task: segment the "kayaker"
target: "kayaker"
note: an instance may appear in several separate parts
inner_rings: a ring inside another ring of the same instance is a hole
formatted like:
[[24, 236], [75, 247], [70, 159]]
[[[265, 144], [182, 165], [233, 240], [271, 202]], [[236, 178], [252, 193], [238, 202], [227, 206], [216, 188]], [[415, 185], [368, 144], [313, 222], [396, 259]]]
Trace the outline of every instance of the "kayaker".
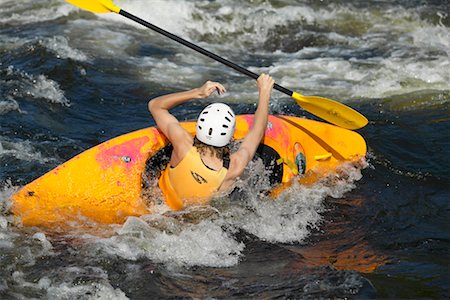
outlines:
[[171, 209], [179, 210], [188, 205], [208, 203], [214, 194], [229, 191], [254, 156], [266, 129], [268, 117], [268, 106], [274, 82], [273, 78], [266, 74], [261, 74], [257, 80], [259, 99], [252, 126], [235, 153], [230, 153], [229, 144], [233, 136], [236, 121], [235, 114], [229, 106], [223, 103], [214, 103], [205, 107], [199, 115], [196, 125], [196, 133], [194, 138], [182, 127], [177, 119], [168, 111], [176, 106], [193, 99], [203, 99], [208, 97], [217, 90], [220, 95], [226, 92], [225, 87], [217, 82], [208, 81], [198, 88], [186, 91], [160, 96], [149, 101], [148, 107], [159, 129], [168, 139], [174, 148], [168, 166], [163, 170], [159, 180], [159, 186], [163, 193], [166, 203]]

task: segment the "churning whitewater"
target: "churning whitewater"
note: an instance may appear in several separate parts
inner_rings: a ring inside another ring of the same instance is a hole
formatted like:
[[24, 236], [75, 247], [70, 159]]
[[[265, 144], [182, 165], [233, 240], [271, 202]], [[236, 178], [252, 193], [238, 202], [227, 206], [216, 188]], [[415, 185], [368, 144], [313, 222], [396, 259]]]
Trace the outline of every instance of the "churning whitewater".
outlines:
[[[61, 0], [0, 0], [0, 298], [42, 298], [46, 299], [101, 298], [123, 299], [164, 298], [449, 298], [447, 277], [449, 170], [448, 157], [450, 57], [449, 4], [445, 1], [258, 1], [122, 0], [114, 2], [125, 10], [257, 73], [267, 72], [281, 85], [306, 95], [317, 95], [337, 100], [362, 112], [370, 120], [369, 125], [358, 131], [367, 140], [369, 156], [357, 165], [343, 165], [339, 172], [312, 185], [293, 184], [274, 199], [264, 193], [269, 184], [261, 162], [255, 161], [238, 184], [240, 193], [216, 199], [208, 207], [167, 214], [165, 205], [158, 207], [161, 214], [131, 217], [122, 225], [100, 225], [81, 218], [82, 230], [74, 223], [70, 231], [29, 228], [16, 223], [10, 212], [10, 196], [24, 185], [85, 150], [121, 134], [155, 125], [146, 107], [148, 100], [162, 94], [195, 87], [207, 80], [219, 81], [226, 86], [228, 93], [205, 101], [224, 101], [238, 114], [254, 113], [258, 93], [254, 81], [230, 69], [116, 14], [93, 15]], [[291, 98], [274, 91], [270, 103], [270, 113], [316, 118], [301, 109]], [[194, 101], [175, 109], [173, 113], [181, 120], [194, 120], [206, 102]]]

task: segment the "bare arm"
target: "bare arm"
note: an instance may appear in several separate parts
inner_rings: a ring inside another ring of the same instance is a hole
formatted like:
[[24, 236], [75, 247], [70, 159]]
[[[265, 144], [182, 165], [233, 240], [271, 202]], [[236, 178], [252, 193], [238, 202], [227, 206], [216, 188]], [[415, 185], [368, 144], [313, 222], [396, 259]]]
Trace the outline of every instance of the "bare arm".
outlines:
[[160, 96], [149, 101], [148, 108], [152, 115], [158, 127], [161, 131], [168, 139], [174, 147], [174, 151], [171, 162], [174, 163], [178, 158], [182, 158], [190, 148], [193, 143], [192, 137], [182, 128], [178, 120], [169, 111], [171, 108], [193, 99], [208, 98], [214, 91], [218, 90], [220, 94], [225, 92], [225, 88], [220, 84], [216, 82], [207, 81], [203, 86], [191, 90]]
[[233, 184], [237, 177], [241, 175], [248, 163], [252, 160], [261, 141], [264, 135], [268, 119], [268, 107], [271, 93], [274, 83], [274, 81], [272, 77], [266, 74], [261, 74], [257, 81], [259, 92], [259, 100], [257, 109], [255, 113], [252, 127], [244, 139], [238, 150], [230, 156], [230, 168], [220, 189], [223, 191], [228, 189]]

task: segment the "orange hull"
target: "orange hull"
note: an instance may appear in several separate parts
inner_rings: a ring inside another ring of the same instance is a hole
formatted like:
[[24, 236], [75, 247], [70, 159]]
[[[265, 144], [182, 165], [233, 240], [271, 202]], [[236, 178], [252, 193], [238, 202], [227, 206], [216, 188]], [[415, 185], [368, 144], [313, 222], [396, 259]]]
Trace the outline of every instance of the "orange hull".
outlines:
[[[150, 213], [141, 195], [142, 189], [142, 173], [144, 172], [147, 160], [167, 145], [168, 141], [157, 128], [151, 127], [126, 134], [112, 139], [85, 151], [30, 183], [12, 196], [12, 210], [17, 220], [26, 226], [57, 226], [73, 220], [81, 221], [84, 217], [100, 223], [123, 223], [128, 216], [138, 216]], [[324, 123], [294, 117], [280, 116], [270, 116], [263, 143], [276, 151], [280, 157], [276, 162], [282, 165], [282, 182], [287, 183], [297, 175], [294, 144], [298, 143], [303, 147], [306, 158], [306, 171], [312, 171], [317, 178], [334, 171], [338, 165], [346, 161], [358, 160], [366, 155], [366, 143], [358, 133]], [[234, 136], [236, 140], [242, 139], [248, 131], [253, 121], [253, 115], [243, 115], [237, 117], [236, 131]], [[195, 122], [185, 122], [181, 125], [194, 135], [195, 129]]]

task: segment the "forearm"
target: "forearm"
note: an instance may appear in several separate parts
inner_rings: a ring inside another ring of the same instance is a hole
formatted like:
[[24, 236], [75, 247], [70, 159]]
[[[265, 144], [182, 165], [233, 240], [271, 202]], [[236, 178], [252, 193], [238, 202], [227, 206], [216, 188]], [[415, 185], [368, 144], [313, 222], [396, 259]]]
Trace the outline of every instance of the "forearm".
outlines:
[[269, 102], [271, 93], [274, 83], [273, 79], [268, 75], [262, 74], [257, 78], [257, 83], [259, 91], [259, 97], [258, 106], [255, 113], [252, 127], [244, 139], [238, 151], [232, 154], [229, 173], [229, 179], [235, 178], [241, 174], [248, 163], [253, 158], [266, 130], [268, 120]]
[[267, 125], [268, 117], [268, 110], [269, 110], [268, 106], [270, 98], [270, 92], [266, 91], [262, 91], [261, 93], [260, 91], [258, 106], [254, 116], [254, 119], [253, 124], [251, 130], [253, 135], [254, 133], [256, 140], [260, 141], [263, 138], [265, 130]]
[[252, 127], [244, 139], [237, 154], [240, 156], [240, 160], [242, 161], [244, 166], [252, 159], [255, 154], [258, 147], [264, 135], [267, 124], [268, 118], [268, 104], [270, 97], [270, 92], [260, 92], [260, 97], [257, 109], [255, 113], [253, 122]]
[[270, 91], [265, 92], [260, 90], [260, 96], [257, 109], [255, 113], [253, 122], [252, 127], [244, 139], [238, 151], [234, 153], [231, 157], [230, 171], [228, 176], [230, 180], [234, 180], [237, 177], [241, 175], [244, 169], [247, 165], [253, 158], [260, 143], [264, 135], [268, 120], [268, 105], [270, 97]]

